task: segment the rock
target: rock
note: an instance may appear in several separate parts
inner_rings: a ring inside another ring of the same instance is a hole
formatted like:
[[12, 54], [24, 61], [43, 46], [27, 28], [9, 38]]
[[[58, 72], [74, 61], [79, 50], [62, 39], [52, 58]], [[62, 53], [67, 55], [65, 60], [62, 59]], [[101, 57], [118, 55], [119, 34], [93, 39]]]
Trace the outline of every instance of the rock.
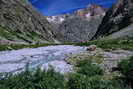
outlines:
[[118, 62], [120, 62], [120, 61], [132, 56], [133, 56], [133, 51], [122, 50], [118, 50], [108, 51], [108, 52], [103, 50], [99, 48], [98, 48], [94, 51], [90, 51], [82, 52], [78, 54], [73, 54], [69, 55], [69, 56], [66, 60], [69, 64], [76, 65], [77, 61], [84, 60], [88, 60], [88, 61], [90, 60], [94, 63], [98, 64], [100, 66], [108, 73], [112, 71], [112, 68], [117, 67]]
[[85, 42], [91, 39], [95, 34], [95, 31], [96, 33], [98, 27], [101, 22], [102, 18], [105, 14], [105, 10], [106, 11], [103, 7], [96, 5], [91, 5], [90, 7], [90, 4], [87, 8], [81, 9], [78, 10], [73, 13], [66, 14], [62, 15], [52, 16], [48, 16], [47, 19], [56, 29], [53, 30], [54, 34], [56, 34], [56, 38], [60, 40], [62, 42], [78, 42], [85, 41]]
[[95, 34], [97, 30], [97, 28], [99, 25], [102, 19], [102, 16], [97, 16], [88, 20], [84, 18], [82, 18], [78, 16], [77, 17], [73, 16], [75, 17], [68, 18], [60, 24], [59, 29], [57, 31], [59, 35], [57, 35], [57, 39], [62, 42], [80, 42], [85, 41], [85, 42], [91, 39]]
[[96, 45], [91, 45], [85, 50], [90, 51], [95, 51], [97, 47]]
[[7, 45], [16, 44], [28, 44], [24, 42], [19, 42], [7, 40], [0, 40], [0, 44], [3, 45], [9, 44]]
[[78, 10], [73, 13], [63, 14], [64, 15], [51, 16], [47, 16], [46, 19], [51, 23], [61, 24], [65, 19], [72, 17], [78, 16], [89, 20], [90, 19], [96, 16], [98, 16], [103, 15], [104, 17], [106, 9], [100, 6], [96, 5], [89, 5], [88, 7], [81, 9]]
[[67, 64], [64, 60], [60, 61], [62, 60], [57, 60], [50, 62], [43, 65], [42, 66], [42, 70], [45, 70], [43, 69], [48, 70], [50, 67], [51, 65], [52, 69], [53, 67], [56, 72], [59, 72], [63, 74], [73, 72], [73, 65]]
[[105, 16], [104, 17], [102, 22], [98, 28], [98, 29], [94, 37], [92, 38], [97, 38], [101, 36], [109, 35], [110, 34], [118, 31], [121, 30], [126, 27], [132, 24], [133, 22], [133, 1], [131, 0], [118, 0], [118, 3], [108, 10]]
[[104, 52], [104, 55], [103, 53], [104, 60], [102, 64], [103, 68], [108, 72], [111, 72], [113, 70], [111, 69], [115, 67], [116, 69], [117, 67], [118, 62], [119, 62], [126, 59], [127, 58], [133, 56], [133, 51], [121, 50], [113, 50], [115, 51], [108, 52]]
[[127, 39], [131, 38], [132, 40], [133, 36], [133, 24], [130, 24], [132, 25], [125, 27], [127, 28], [124, 28], [121, 30], [110, 35], [109, 36], [108, 38], [111, 39]]
[[76, 54], [73, 54], [69, 55], [69, 57], [65, 59], [69, 64], [76, 65], [77, 61], [84, 60], [90, 60], [94, 62], [95, 63], [101, 64], [102, 63], [104, 59], [103, 60], [103, 55], [104, 51], [102, 49], [98, 48], [94, 51], [87, 51]]

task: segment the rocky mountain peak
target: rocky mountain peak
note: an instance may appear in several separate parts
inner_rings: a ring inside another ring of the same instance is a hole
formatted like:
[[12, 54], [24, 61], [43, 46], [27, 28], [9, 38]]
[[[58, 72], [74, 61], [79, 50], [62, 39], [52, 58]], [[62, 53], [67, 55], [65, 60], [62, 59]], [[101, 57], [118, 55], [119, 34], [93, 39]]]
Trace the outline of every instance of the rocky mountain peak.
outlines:
[[90, 16], [103, 15], [105, 13], [105, 9], [100, 6], [96, 5], [93, 5], [89, 6], [87, 8], [81, 9], [75, 12], [77, 15], [82, 17], [89, 18]]
[[89, 6], [83, 9], [80, 9], [72, 13], [64, 14], [65, 15], [52, 16], [48, 16], [47, 19], [49, 22], [56, 23], [61, 23], [66, 19], [70, 17], [77, 17], [75, 16], [87, 19], [90, 19], [96, 16], [103, 15], [105, 15], [105, 10], [106, 12], [105, 8], [102, 7], [97, 5], [89, 5]]

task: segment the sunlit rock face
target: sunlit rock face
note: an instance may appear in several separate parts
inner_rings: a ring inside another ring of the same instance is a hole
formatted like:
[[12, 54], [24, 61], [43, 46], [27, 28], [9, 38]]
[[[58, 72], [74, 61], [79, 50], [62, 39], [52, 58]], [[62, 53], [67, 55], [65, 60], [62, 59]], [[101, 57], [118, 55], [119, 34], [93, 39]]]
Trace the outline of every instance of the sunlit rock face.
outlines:
[[50, 22], [57, 23], [61, 23], [66, 19], [72, 16], [76, 16], [83, 17], [87, 19], [90, 19], [94, 16], [101, 15], [105, 15], [105, 13], [106, 9], [100, 6], [96, 5], [90, 5], [86, 8], [82, 9], [80, 9], [72, 13], [65, 14], [63, 15], [51, 16], [47, 16], [47, 20]]
[[103, 36], [108, 35], [112, 33], [116, 32], [124, 28], [133, 23], [133, 0], [119, 0], [118, 3], [108, 10], [105, 16], [104, 17], [102, 22], [98, 29], [97, 34], [96, 32], [95, 38], [100, 37], [98, 36]]
[[91, 18], [92, 16], [103, 15], [104, 15], [105, 11], [105, 9], [100, 6], [96, 5], [90, 5], [92, 6], [88, 6], [88, 8], [82, 9], [75, 12], [77, 15], [85, 18]]
[[49, 23], [44, 16], [43, 16], [32, 7], [28, 2], [26, 4], [26, 0], [0, 0], [0, 39], [2, 43], [4, 39], [4, 42], [15, 43], [47, 43], [54, 42], [55, 40], [53, 34], [52, 29], [54, 29]]
[[53, 16], [47, 17], [47, 20], [57, 29], [55, 30], [54, 31], [54, 32], [56, 36], [57, 39], [62, 42], [78, 42], [87, 41], [91, 39], [95, 34], [95, 31], [96, 33], [98, 27], [101, 22], [102, 19], [105, 14], [105, 12], [106, 10], [100, 6], [96, 5], [92, 5], [90, 6], [86, 7], [88, 8], [81, 9], [72, 13], [66, 14], [65, 15]]

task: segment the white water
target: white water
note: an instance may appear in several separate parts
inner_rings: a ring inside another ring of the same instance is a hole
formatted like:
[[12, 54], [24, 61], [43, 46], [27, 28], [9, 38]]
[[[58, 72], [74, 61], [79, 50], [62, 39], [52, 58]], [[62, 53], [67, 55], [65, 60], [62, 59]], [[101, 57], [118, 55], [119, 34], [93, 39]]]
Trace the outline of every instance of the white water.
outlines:
[[0, 72], [13, 72], [22, 71], [25, 67], [27, 63], [29, 63], [29, 67], [30, 69], [34, 69], [38, 67], [41, 67], [43, 69], [48, 69], [48, 66], [51, 65], [53, 66], [56, 71], [63, 73], [67, 72], [71, 72], [72, 70], [72, 66], [66, 63], [64, 60], [67, 56], [69, 54], [75, 54], [80, 52], [85, 51], [86, 48], [84, 47], [68, 45], [60, 45], [56, 46], [51, 46], [35, 48], [28, 48], [17, 50], [8, 51], [4, 51], [0, 52]]

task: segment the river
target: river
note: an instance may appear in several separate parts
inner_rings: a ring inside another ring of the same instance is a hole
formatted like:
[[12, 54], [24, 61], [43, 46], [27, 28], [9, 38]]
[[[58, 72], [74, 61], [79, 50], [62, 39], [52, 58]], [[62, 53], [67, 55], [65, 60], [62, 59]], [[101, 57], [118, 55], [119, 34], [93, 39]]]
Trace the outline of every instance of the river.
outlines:
[[63, 73], [70, 72], [72, 71], [72, 65], [66, 63], [64, 59], [70, 54], [74, 54], [82, 52], [86, 50], [86, 47], [75, 46], [71, 45], [59, 45], [57, 46], [51, 46], [35, 48], [26, 48], [17, 50], [7, 51], [1, 51], [0, 54], [0, 72], [18, 72], [24, 70], [27, 64], [29, 65], [29, 69], [33, 70], [39, 67], [42, 69], [48, 69], [50, 64], [52, 66], [54, 66], [52, 67], [56, 70], [55, 71]]

